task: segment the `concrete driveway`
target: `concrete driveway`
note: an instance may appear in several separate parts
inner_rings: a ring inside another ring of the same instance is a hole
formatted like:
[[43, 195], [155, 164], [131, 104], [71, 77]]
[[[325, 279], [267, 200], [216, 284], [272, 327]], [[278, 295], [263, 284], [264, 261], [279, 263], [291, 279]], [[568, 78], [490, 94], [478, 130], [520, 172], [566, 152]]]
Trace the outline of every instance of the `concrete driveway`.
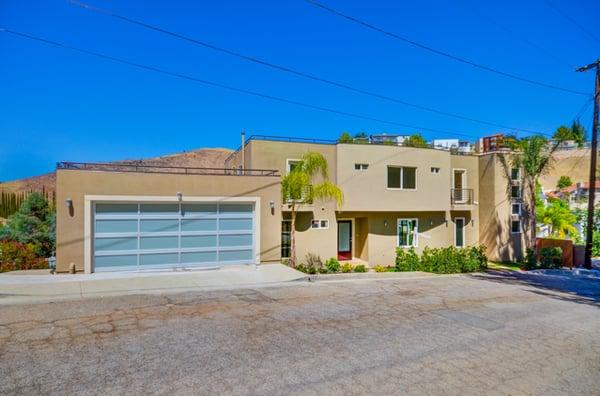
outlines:
[[0, 306], [0, 394], [327, 394], [497, 394], [501, 395], [542, 394], [599, 394], [600, 384], [600, 282], [590, 282], [583, 295], [574, 287], [557, 292], [558, 285], [501, 273], [484, 275], [448, 276], [422, 278], [295, 282], [283, 286], [160, 295], [140, 295], [87, 299], [46, 304]]

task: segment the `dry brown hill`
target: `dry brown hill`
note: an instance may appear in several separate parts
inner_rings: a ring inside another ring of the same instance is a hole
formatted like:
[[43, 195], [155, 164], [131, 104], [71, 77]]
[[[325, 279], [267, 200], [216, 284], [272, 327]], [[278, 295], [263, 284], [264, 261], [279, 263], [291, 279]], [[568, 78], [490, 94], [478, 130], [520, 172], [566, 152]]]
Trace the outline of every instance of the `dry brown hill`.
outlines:
[[[117, 161], [120, 163], [135, 163], [141, 165], [166, 166], [199, 167], [223, 167], [226, 158], [233, 150], [217, 148], [215, 149], [201, 149], [185, 152], [151, 158], [136, 160], [131, 160]], [[0, 184], [0, 191], [15, 192], [46, 191], [51, 194], [55, 191], [55, 172], [45, 174], [7, 182]]]
[[550, 170], [547, 174], [540, 178], [540, 182], [545, 190], [552, 190], [556, 188], [556, 184], [560, 176], [569, 176], [574, 183], [588, 181], [589, 177], [590, 155], [590, 151], [589, 147], [584, 149], [564, 150], [556, 151], [553, 156], [554, 160]]

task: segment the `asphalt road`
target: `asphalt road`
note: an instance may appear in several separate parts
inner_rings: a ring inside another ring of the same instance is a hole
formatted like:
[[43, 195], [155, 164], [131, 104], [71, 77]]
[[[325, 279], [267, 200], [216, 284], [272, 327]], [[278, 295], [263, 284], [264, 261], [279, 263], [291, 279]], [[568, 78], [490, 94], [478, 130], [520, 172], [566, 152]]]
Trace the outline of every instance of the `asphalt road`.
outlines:
[[[585, 394], [600, 394], [600, 282], [487, 275], [437, 277], [426, 279], [350, 280], [333, 282], [295, 283], [284, 286], [199, 293], [116, 297], [43, 304], [0, 307], [0, 394], [410, 394]], [[562, 288], [569, 293], [556, 292], [555, 288]]]

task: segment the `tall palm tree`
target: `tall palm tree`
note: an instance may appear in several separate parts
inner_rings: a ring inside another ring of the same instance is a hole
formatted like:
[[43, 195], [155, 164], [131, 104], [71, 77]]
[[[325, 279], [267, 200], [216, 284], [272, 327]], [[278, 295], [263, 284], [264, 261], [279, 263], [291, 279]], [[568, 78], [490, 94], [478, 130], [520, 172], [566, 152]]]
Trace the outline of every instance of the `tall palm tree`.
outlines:
[[290, 260], [289, 262], [292, 267], [296, 266], [295, 228], [298, 207], [303, 204], [309, 204], [316, 200], [335, 200], [339, 206], [343, 204], [343, 194], [340, 188], [329, 180], [329, 176], [327, 160], [322, 154], [315, 152], [307, 152], [287, 175], [282, 178], [282, 194], [283, 202], [290, 205], [291, 217], [291, 239]]

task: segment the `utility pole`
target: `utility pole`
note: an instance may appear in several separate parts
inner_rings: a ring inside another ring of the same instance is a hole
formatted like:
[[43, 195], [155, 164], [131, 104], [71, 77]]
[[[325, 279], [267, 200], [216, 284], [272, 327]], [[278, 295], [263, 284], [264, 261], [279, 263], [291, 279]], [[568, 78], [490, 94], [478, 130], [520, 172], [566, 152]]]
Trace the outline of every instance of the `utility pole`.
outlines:
[[596, 68], [594, 103], [591, 156], [590, 167], [590, 171], [588, 191], [588, 209], [584, 267], [591, 270], [592, 247], [594, 218], [596, 179], [597, 156], [598, 134], [598, 122], [600, 99], [600, 58], [595, 62], [577, 69], [577, 72], [584, 72]]

